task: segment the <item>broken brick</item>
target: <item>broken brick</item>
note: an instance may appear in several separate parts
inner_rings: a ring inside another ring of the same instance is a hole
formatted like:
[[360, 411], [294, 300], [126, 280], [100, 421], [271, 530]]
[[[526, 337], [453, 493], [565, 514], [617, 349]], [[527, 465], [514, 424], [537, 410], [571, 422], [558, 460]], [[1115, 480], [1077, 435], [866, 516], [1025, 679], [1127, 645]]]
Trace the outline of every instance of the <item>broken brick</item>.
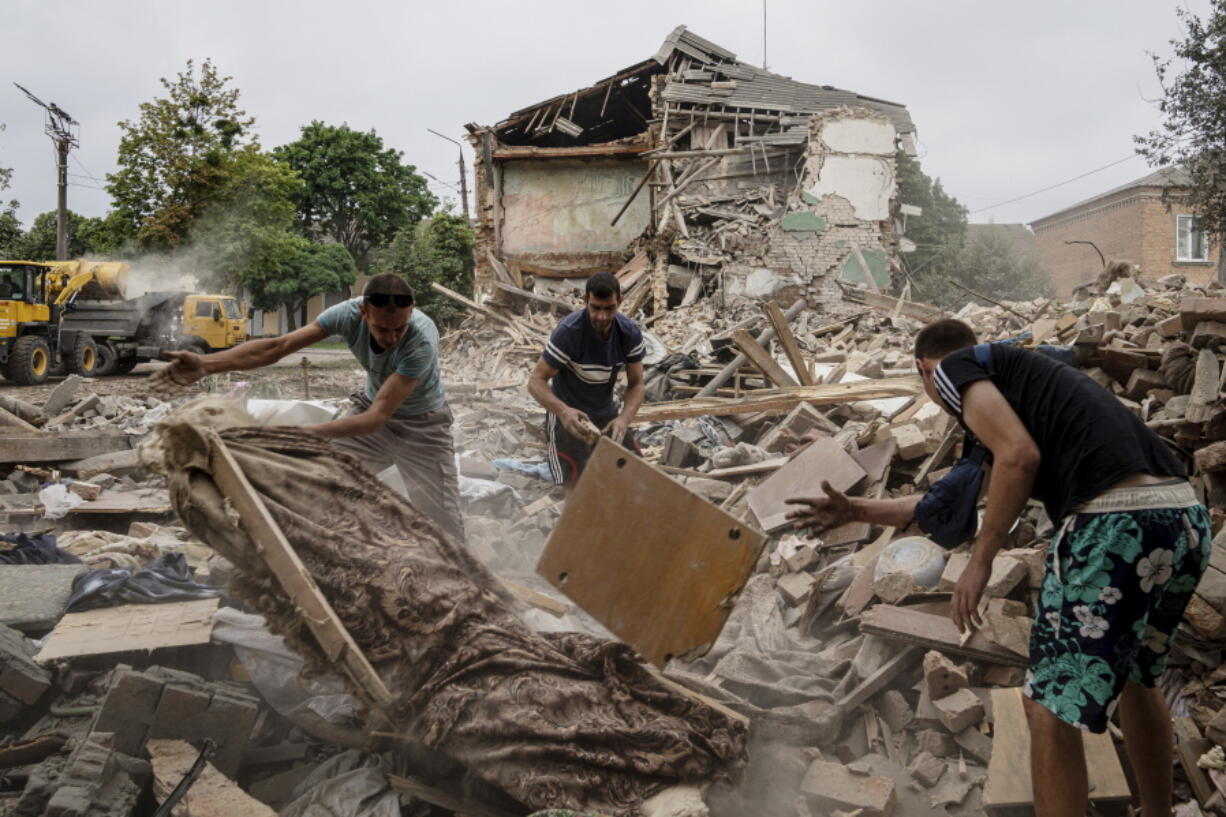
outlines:
[[985, 717], [985, 709], [981, 699], [969, 689], [964, 688], [942, 698], [933, 700], [933, 705], [937, 710], [942, 723], [949, 732], [956, 734], [966, 728], [980, 722]]
[[801, 784], [801, 791], [814, 807], [825, 813], [832, 808], [852, 811], [859, 809], [862, 817], [889, 817], [895, 801], [895, 782], [886, 777], [856, 775], [844, 765], [818, 760], [811, 765]]
[[935, 786], [946, 769], [946, 764], [927, 751], [921, 751], [908, 768], [914, 778], [927, 789]]
[[969, 683], [966, 671], [940, 652], [932, 650], [925, 654], [923, 662], [924, 677], [931, 700], [935, 700], [949, 696], [958, 690], [969, 687]]

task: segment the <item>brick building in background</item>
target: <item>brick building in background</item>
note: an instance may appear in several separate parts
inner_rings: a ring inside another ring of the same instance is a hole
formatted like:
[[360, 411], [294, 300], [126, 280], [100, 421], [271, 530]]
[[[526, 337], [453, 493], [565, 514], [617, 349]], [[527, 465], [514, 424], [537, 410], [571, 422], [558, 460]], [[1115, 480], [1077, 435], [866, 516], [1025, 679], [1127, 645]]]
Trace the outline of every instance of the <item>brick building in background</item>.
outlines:
[[1174, 273], [1184, 274], [1190, 283], [1208, 283], [1216, 276], [1218, 247], [1200, 227], [1187, 208], [1181, 208], [1176, 197], [1169, 204], [1163, 201], [1164, 191], [1186, 187], [1187, 176], [1182, 170], [1163, 169], [1032, 222], [1036, 248], [1042, 268], [1049, 275], [1057, 295], [1068, 295], [1075, 286], [1094, 280], [1102, 269], [1102, 263], [1092, 247], [1066, 241], [1092, 241], [1109, 261], [1126, 261], [1138, 266], [1145, 278], [1157, 278]]

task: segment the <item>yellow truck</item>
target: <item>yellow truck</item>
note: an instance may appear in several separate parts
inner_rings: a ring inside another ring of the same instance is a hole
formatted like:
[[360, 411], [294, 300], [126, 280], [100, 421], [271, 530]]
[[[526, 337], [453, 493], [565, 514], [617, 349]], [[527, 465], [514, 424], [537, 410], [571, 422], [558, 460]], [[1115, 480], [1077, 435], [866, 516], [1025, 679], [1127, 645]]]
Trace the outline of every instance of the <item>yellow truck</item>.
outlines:
[[64, 262], [0, 261], [0, 371], [8, 380], [21, 385], [37, 385], [53, 374], [71, 372], [93, 377], [130, 372], [138, 363], [158, 358], [167, 349], [189, 349], [205, 352], [228, 348], [249, 339], [245, 323], [251, 314], [234, 296], [180, 292], [154, 292], [125, 300], [129, 264], [122, 262], [98, 262], [83, 260]]

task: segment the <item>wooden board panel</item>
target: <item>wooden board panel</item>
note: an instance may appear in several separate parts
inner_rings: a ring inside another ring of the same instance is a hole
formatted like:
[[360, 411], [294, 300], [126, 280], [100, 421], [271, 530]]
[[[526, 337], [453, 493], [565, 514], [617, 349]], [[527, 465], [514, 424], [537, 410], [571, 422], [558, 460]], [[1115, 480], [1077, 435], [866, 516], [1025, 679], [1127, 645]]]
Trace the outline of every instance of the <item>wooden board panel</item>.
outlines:
[[0, 463], [29, 464], [75, 460], [131, 449], [133, 437], [122, 433], [91, 431], [87, 432], [73, 431], [28, 433], [24, 432], [6, 431], [0, 438]]
[[961, 655], [992, 663], [1014, 666], [1028, 666], [1028, 659], [998, 645], [989, 638], [983, 630], [977, 630], [966, 643], [962, 644], [957, 628], [949, 617], [916, 611], [910, 608], [879, 604], [861, 614], [861, 631], [938, 650], [949, 655]]
[[[992, 709], [994, 722], [993, 749], [983, 796], [984, 809], [990, 814], [1033, 805], [1033, 793], [1030, 770], [1030, 736], [1023, 706], [1021, 687], [991, 689]], [[1090, 800], [1095, 804], [1130, 800], [1131, 793], [1111, 737], [1108, 733], [1096, 734], [1082, 731], [1090, 790]]]
[[655, 665], [663, 665], [670, 657], [705, 653], [722, 629], [736, 597], [751, 574], [766, 536], [705, 500], [608, 439], [602, 437], [553, 531], [537, 566], [538, 573]]
[[749, 332], [743, 329], [738, 329], [732, 333], [732, 341], [740, 350], [742, 354], [769, 378], [772, 382], [781, 387], [797, 386], [797, 383], [770, 354], [768, 350], [758, 343]]
[[821, 494], [821, 481], [828, 480], [835, 489], [846, 492], [865, 479], [865, 471], [834, 439], [826, 438], [815, 442], [748, 493], [748, 502], [763, 530], [772, 532], [788, 525], [786, 514], [796, 508], [785, 503], [787, 499], [800, 496], [815, 496]]
[[794, 370], [801, 385], [806, 386], [811, 386], [815, 383], [794, 335], [782, 310], [776, 302], [771, 301], [764, 304], [764, 309], [778, 340]]
[[35, 660], [42, 662], [62, 658], [168, 647], [207, 644], [210, 640], [213, 627], [213, 616], [220, 600], [212, 598], [159, 604], [131, 604], [67, 614], [56, 625]]

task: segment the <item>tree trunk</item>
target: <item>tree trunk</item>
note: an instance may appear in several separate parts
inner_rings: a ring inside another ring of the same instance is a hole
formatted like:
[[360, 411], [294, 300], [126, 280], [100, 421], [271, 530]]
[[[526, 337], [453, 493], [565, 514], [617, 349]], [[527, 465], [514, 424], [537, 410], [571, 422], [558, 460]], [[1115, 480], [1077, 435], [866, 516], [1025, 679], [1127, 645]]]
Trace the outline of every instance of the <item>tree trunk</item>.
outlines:
[[287, 333], [294, 331], [298, 328], [297, 323], [297, 318], [298, 308], [296, 304], [292, 302], [285, 303]]

